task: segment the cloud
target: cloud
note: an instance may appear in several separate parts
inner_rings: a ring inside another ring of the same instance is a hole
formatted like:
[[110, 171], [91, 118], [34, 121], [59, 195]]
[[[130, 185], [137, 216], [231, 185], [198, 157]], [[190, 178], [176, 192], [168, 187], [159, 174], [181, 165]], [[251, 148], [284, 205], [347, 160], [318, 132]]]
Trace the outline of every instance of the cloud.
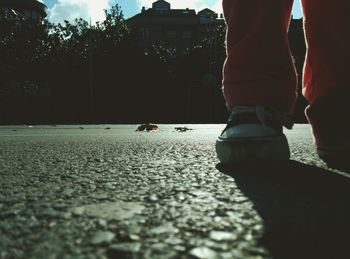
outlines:
[[[184, 9], [186, 8], [195, 9], [198, 11], [205, 8], [208, 8], [218, 13], [222, 13], [222, 0], [167, 0], [171, 5], [172, 10], [173, 9]], [[139, 6], [152, 7], [152, 3], [156, 1], [157, 0], [138, 0], [139, 2]]]
[[67, 20], [71, 22], [78, 18], [82, 18], [88, 21], [90, 20], [94, 23], [97, 21], [103, 21], [105, 17], [104, 12], [105, 9], [108, 9], [109, 4], [109, 0], [58, 0], [52, 7], [49, 12], [49, 21], [57, 23]]

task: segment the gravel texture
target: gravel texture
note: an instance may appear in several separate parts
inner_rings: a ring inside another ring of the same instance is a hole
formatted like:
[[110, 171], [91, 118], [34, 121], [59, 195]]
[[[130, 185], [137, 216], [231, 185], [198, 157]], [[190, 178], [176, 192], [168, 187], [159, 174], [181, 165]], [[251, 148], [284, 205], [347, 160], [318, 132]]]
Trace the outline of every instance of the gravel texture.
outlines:
[[[308, 125], [296, 125], [293, 131], [286, 132], [291, 146], [292, 159], [287, 165], [271, 168], [228, 168], [218, 164], [214, 148], [215, 140], [225, 125], [158, 125], [158, 130], [153, 132], [137, 132], [138, 125], [108, 125], [72, 126], [0, 126], [0, 258], [219, 258], [349, 258], [350, 233], [350, 190], [348, 173], [329, 168], [317, 157]], [[175, 128], [187, 128], [192, 130], [179, 131]]]

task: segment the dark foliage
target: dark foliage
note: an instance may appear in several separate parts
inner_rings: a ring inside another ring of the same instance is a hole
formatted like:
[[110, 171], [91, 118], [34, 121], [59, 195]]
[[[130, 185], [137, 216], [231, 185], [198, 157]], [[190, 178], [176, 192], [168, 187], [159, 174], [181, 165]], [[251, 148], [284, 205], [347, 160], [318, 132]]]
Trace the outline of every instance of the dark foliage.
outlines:
[[73, 23], [66, 21], [62, 24], [54, 24], [47, 21], [30, 21], [20, 17], [11, 15], [3, 10], [0, 13], [0, 124], [57, 123], [105, 123], [176, 122], [224, 122], [227, 114], [220, 88], [222, 78], [221, 71], [225, 56], [224, 36], [225, 32], [224, 26], [219, 26], [214, 30], [210, 30], [203, 35], [202, 40], [179, 54], [175, 49], [163, 42], [158, 42], [145, 49], [139, 48], [137, 38], [128, 28], [120, 8], [118, 4], [105, 12], [105, 21], [92, 24], [82, 19], [78, 19]]

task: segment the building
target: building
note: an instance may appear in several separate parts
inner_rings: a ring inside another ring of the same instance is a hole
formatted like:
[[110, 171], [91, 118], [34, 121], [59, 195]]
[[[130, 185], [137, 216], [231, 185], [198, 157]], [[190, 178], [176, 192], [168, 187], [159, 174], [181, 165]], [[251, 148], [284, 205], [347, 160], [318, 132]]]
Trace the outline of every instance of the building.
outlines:
[[152, 4], [152, 8], [147, 9], [143, 7], [140, 13], [128, 19], [127, 22], [128, 26], [137, 33], [141, 47], [146, 47], [156, 42], [164, 42], [178, 50], [180, 50], [197, 43], [206, 28], [213, 28], [213, 25], [224, 24], [224, 20], [222, 18], [222, 14], [218, 19], [218, 14], [207, 8], [197, 13], [194, 9], [172, 9], [170, 3], [163, 0], [158, 0]]
[[[11, 32], [11, 27], [7, 28], [8, 23], [6, 22], [8, 18], [16, 17], [20, 16], [25, 18], [30, 21], [32, 20], [35, 21], [45, 18], [47, 14], [47, 7], [42, 3], [36, 0], [0, 0], [1, 21], [0, 26], [3, 30], [0, 31], [1, 33], [5, 33]], [[0, 88], [3, 88], [6, 80], [11, 80], [11, 75], [16, 74], [16, 68], [11, 65], [7, 64], [2, 60], [0, 59], [0, 84]], [[0, 55], [1, 59], [4, 55]]]
[[223, 14], [220, 15], [220, 20], [218, 20], [218, 14], [215, 12], [207, 8], [204, 9], [198, 12], [199, 22], [201, 25], [210, 24], [217, 22], [222, 22], [223, 20]]
[[22, 16], [28, 19], [38, 20], [39, 19], [45, 18], [47, 15], [47, 7], [42, 3], [37, 0], [0, 0], [0, 9], [4, 9], [10, 13], [8, 14], [18, 15]]

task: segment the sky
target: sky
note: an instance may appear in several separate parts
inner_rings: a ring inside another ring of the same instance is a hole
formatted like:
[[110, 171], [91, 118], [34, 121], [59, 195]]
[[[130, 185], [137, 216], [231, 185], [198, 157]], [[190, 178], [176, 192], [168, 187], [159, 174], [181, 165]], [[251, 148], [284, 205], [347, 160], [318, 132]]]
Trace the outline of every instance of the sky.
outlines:
[[[74, 21], [75, 18], [83, 18], [86, 20], [90, 20], [93, 22], [104, 20], [104, 10], [116, 4], [121, 6], [125, 18], [128, 18], [140, 12], [142, 6], [149, 8], [155, 0], [39, 0], [47, 5], [48, 9], [48, 19], [52, 22], [62, 22], [65, 20]], [[222, 13], [222, 8], [221, 6], [222, 0], [167, 0], [171, 5], [172, 8], [186, 8], [195, 9], [198, 11], [207, 7], [219, 13]], [[298, 18], [302, 17], [299, 1], [296, 0], [293, 9], [293, 17]]]

